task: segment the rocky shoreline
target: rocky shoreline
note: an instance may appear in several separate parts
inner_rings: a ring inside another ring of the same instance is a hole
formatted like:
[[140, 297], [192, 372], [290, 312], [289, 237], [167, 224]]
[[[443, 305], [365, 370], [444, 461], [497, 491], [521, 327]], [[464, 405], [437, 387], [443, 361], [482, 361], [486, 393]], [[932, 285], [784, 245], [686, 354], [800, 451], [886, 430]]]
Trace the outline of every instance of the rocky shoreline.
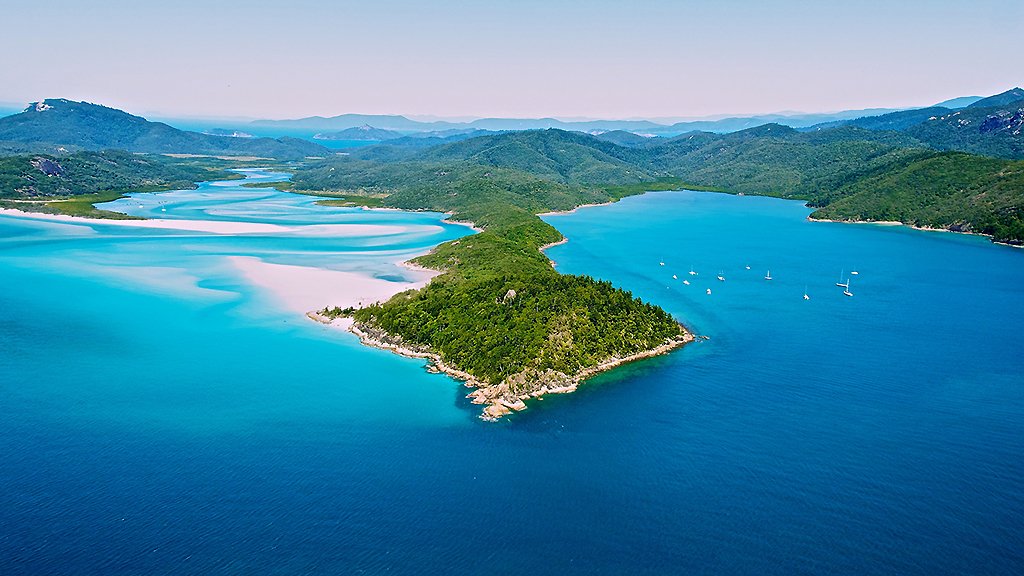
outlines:
[[[527, 409], [526, 400], [543, 397], [548, 394], [562, 394], [574, 392], [588, 378], [630, 362], [665, 354], [695, 340], [695, 336], [680, 325], [680, 336], [665, 341], [657, 347], [622, 357], [613, 357], [571, 375], [549, 369], [545, 371], [528, 369], [512, 376], [497, 384], [491, 384], [480, 380], [469, 373], [448, 364], [427, 346], [405, 342], [401, 337], [364, 323], [352, 322], [340, 326], [358, 337], [363, 345], [390, 351], [401, 356], [428, 360], [427, 371], [434, 373], [443, 373], [462, 381], [466, 387], [474, 389], [466, 396], [475, 404], [485, 405], [479, 418], [488, 421], [495, 421], [508, 414]], [[328, 325], [335, 325], [336, 318], [329, 317], [321, 312], [307, 312], [307, 318]]]

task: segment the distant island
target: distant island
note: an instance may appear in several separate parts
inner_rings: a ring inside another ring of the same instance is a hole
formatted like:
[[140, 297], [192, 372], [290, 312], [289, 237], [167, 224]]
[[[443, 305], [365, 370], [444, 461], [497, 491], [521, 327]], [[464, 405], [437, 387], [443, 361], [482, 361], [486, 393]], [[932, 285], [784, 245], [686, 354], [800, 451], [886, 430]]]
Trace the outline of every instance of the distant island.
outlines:
[[230, 129], [214, 128], [203, 133], [210, 135], [240, 138], [254, 138], [253, 135], [243, 131]]
[[375, 128], [369, 125], [365, 125], [334, 132], [318, 133], [313, 138], [319, 140], [344, 141], [382, 141], [400, 138], [404, 135], [399, 132], [390, 130]]

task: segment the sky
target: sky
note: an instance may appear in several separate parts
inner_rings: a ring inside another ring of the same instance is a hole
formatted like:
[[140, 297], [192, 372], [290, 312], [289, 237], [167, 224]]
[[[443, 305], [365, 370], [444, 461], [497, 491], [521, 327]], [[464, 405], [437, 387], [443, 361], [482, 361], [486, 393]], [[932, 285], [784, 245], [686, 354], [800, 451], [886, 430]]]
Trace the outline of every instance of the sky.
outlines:
[[347, 113], [426, 115], [445, 117], [673, 118], [786, 111], [821, 112], [849, 109], [922, 106], [963, 95], [990, 95], [1023, 83], [1024, 4], [1021, 0], [929, 1], [680, 0], [622, 1], [592, 0], [442, 1], [176, 0], [172, 2], [50, 0], [0, 3], [0, 15], [7, 24], [0, 38], [0, 102], [16, 104], [57, 97], [94, 102], [149, 116], [286, 118]]

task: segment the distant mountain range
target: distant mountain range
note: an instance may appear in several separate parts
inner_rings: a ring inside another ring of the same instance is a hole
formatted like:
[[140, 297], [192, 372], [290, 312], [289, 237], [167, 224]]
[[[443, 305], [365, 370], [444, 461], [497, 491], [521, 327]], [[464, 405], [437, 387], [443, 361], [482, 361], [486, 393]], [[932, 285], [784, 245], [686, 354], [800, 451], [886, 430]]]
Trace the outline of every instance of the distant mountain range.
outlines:
[[[1021, 118], [1024, 113], [1024, 90], [1017, 88], [989, 97], [961, 97], [941, 103], [947, 105], [907, 110], [876, 109], [820, 114], [769, 115], [686, 122], [665, 125], [643, 120], [607, 121], [603, 120], [565, 121], [550, 118], [534, 119], [482, 119], [464, 123], [440, 121], [420, 122], [401, 116], [374, 116], [349, 114], [328, 118], [315, 117], [296, 120], [258, 121], [251, 125], [265, 135], [268, 125], [303, 137], [256, 137], [239, 128], [208, 128], [204, 133], [182, 130], [100, 105], [54, 98], [34, 103], [20, 113], [0, 118], [0, 153], [64, 153], [82, 150], [120, 149], [134, 152], [248, 156], [294, 159], [332, 155], [336, 152], [315, 142], [359, 141], [388, 144], [352, 153], [368, 159], [391, 160], [410, 157], [415, 151], [498, 133], [551, 128], [595, 135], [600, 140], [628, 148], [649, 148], [676, 136], [697, 132], [726, 134], [772, 124], [810, 133], [847, 126], [872, 131], [896, 131], [938, 150], [956, 150], [1007, 158], [1022, 158]], [[343, 127], [312, 133], [312, 127]]]
[[[291, 120], [257, 120], [250, 123], [252, 127], [294, 131], [314, 131], [326, 135], [352, 129], [371, 128], [408, 134], [448, 132], [455, 130], [509, 131], [555, 128], [570, 131], [597, 133], [619, 131], [648, 136], [673, 136], [692, 131], [727, 133], [771, 123], [776, 123], [796, 128], [805, 128], [826, 123], [837, 123], [896, 112], [901, 109], [875, 108], [827, 113], [781, 113], [702, 120], [683, 121], [670, 124], [644, 120], [597, 120], [565, 121], [552, 118], [485, 118], [467, 122], [439, 121], [422, 122], [399, 115], [378, 115], [346, 114], [330, 117], [316, 116]], [[951, 99], [936, 105], [951, 109], [965, 107], [981, 99], [978, 95]], [[363, 140], [365, 138], [333, 137], [329, 139]]]
[[30, 151], [56, 153], [83, 150], [117, 149], [136, 152], [273, 157], [283, 159], [299, 159], [311, 156], [325, 156], [333, 153], [328, 149], [303, 139], [293, 138], [260, 138], [238, 137], [235, 133], [225, 136], [179, 130], [163, 123], [155, 122], [114, 109], [99, 105], [62, 99], [48, 99], [30, 104], [22, 113], [0, 118], [0, 150], [19, 152]]
[[686, 121], [668, 125], [645, 120], [606, 120], [564, 121], [552, 118], [526, 119], [502, 118], [488, 118], [465, 122], [450, 122], [444, 121], [422, 122], [409, 119], [403, 116], [346, 114], [327, 118], [318, 116], [293, 120], [259, 120], [251, 123], [252, 127], [294, 131], [298, 130], [315, 131], [325, 134], [365, 127], [404, 133], [440, 132], [456, 130], [511, 131], [555, 128], [570, 131], [594, 133], [613, 131], [623, 131], [644, 135], [663, 135], [670, 136], [696, 130], [724, 133], [740, 130], [768, 123], [779, 123], [796, 127], [805, 127], [824, 122], [844, 120], [890, 112], [895, 109], [869, 109], [819, 114], [775, 114], [707, 120]]

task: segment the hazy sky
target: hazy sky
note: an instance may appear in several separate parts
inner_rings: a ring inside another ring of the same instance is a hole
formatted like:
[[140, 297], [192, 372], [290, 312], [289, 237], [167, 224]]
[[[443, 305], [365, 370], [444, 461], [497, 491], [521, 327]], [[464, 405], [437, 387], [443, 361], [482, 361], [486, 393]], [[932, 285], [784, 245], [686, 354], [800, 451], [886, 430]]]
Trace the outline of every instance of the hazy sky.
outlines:
[[741, 0], [616, 2], [597, 0], [442, 1], [249, 1], [177, 0], [170, 2], [50, 0], [43, 2], [5, 2], [0, 8], [5, 24], [0, 40], [0, 102], [21, 103], [53, 96], [106, 104], [141, 114], [269, 117], [332, 115], [346, 112], [424, 114], [448, 116], [670, 117], [788, 110], [821, 111], [855, 108], [925, 105], [956, 96], [994, 93], [1024, 83], [1024, 0], [749, 1]]

